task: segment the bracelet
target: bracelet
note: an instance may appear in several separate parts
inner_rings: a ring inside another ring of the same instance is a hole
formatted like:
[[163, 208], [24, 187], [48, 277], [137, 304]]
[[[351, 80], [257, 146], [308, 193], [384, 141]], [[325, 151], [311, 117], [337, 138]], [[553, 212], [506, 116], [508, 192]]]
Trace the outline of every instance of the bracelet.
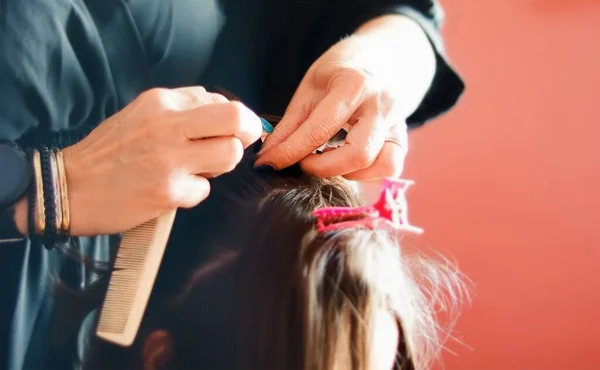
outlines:
[[70, 210], [68, 194], [67, 180], [65, 167], [64, 162], [63, 152], [59, 150], [60, 151], [56, 151], [56, 158], [59, 184], [61, 209], [62, 217], [61, 216], [62, 221], [59, 227], [58, 226], [60, 235], [65, 236], [69, 236], [70, 226]]
[[33, 170], [33, 180], [29, 187], [28, 196], [28, 214], [27, 212], [28, 219], [27, 221], [28, 225], [27, 229], [29, 238], [31, 241], [33, 247], [39, 244], [38, 231], [41, 225], [36, 221], [40, 219], [38, 216], [38, 212], [41, 208], [37, 206], [38, 202], [38, 194], [41, 194], [40, 190], [41, 168], [39, 162], [39, 153], [33, 149], [27, 149], [27, 154]]
[[43, 187], [40, 152], [37, 150], [33, 150], [32, 157], [32, 162], [34, 173], [35, 184], [32, 186], [33, 196], [29, 203], [31, 212], [33, 229], [32, 227], [29, 232], [32, 235], [42, 235], [45, 231], [45, 208], [43, 194]]
[[55, 219], [55, 224], [56, 236], [60, 236], [60, 232], [62, 225], [62, 205], [60, 183], [59, 184], [58, 166], [56, 156], [56, 151], [50, 151], [50, 169], [52, 180], [53, 189], [54, 197]]
[[41, 176], [43, 187], [43, 201], [45, 212], [45, 229], [42, 235], [44, 245], [47, 249], [51, 249], [54, 245], [57, 233], [56, 226], [56, 193], [52, 174], [51, 163], [52, 160], [50, 150], [46, 147], [41, 147], [39, 150], [41, 162]]
[[28, 197], [28, 233], [32, 243], [42, 243], [48, 249], [52, 249], [58, 242], [62, 242], [69, 236], [70, 224], [70, 210], [68, 198], [67, 179], [62, 151], [56, 150], [51, 151], [46, 147], [42, 147], [38, 150], [32, 149], [27, 151], [33, 170], [34, 180], [29, 190]]

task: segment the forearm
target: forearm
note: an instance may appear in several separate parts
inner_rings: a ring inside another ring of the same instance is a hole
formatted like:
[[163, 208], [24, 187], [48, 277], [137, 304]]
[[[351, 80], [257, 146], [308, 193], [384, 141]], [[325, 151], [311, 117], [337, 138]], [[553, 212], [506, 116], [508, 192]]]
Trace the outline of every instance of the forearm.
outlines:
[[365, 51], [357, 54], [358, 62], [369, 72], [381, 77], [380, 82], [389, 85], [401, 103], [405, 118], [409, 116], [418, 108], [431, 85], [436, 72], [436, 56], [432, 45], [422, 27], [415, 20], [403, 15], [391, 14], [375, 18], [361, 25], [352, 35]]

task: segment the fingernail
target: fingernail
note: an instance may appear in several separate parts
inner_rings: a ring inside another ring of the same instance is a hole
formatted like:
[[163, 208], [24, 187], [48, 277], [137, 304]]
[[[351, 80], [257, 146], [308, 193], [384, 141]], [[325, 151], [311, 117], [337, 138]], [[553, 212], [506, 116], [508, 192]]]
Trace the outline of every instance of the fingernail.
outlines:
[[264, 173], [274, 173], [275, 171], [274, 167], [273, 167], [269, 165], [261, 165], [254, 168], [255, 170]]

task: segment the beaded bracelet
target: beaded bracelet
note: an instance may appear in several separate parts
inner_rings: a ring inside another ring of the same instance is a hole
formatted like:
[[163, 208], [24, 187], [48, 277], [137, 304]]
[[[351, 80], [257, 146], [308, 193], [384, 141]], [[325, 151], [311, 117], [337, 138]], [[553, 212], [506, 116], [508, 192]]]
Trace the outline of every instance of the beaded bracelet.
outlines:
[[26, 151], [33, 170], [33, 181], [28, 191], [28, 235], [33, 244], [43, 244], [47, 249], [51, 249], [59, 243], [65, 242], [69, 239], [70, 223], [70, 217], [66, 174], [63, 155], [61, 151], [55, 150], [51, 151], [46, 147], [42, 147], [38, 150], [30, 149]]
[[50, 151], [50, 169], [53, 187], [52, 190], [54, 194], [55, 219], [55, 225], [56, 235], [58, 238], [61, 234], [62, 218], [62, 211], [60, 183], [59, 182], [58, 167], [56, 155], [56, 151]]
[[50, 150], [46, 147], [42, 147], [39, 149], [41, 164], [41, 175], [43, 187], [43, 202], [45, 210], [45, 229], [42, 234], [42, 238], [44, 245], [47, 249], [52, 249], [56, 241], [57, 234], [56, 211], [57, 213], [56, 200], [57, 194], [52, 173], [52, 160]]

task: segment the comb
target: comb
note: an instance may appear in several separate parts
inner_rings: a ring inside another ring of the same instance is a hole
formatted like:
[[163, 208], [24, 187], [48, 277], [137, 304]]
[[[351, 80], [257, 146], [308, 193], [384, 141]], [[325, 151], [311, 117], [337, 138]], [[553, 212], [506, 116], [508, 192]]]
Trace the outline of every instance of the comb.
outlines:
[[163, 257], [165, 249], [174, 221], [176, 210], [173, 210], [145, 223], [125, 232], [118, 251], [113, 271], [111, 275], [107, 292], [100, 314], [96, 335], [105, 340], [121, 346], [130, 346], [135, 339], [140, 325]]

